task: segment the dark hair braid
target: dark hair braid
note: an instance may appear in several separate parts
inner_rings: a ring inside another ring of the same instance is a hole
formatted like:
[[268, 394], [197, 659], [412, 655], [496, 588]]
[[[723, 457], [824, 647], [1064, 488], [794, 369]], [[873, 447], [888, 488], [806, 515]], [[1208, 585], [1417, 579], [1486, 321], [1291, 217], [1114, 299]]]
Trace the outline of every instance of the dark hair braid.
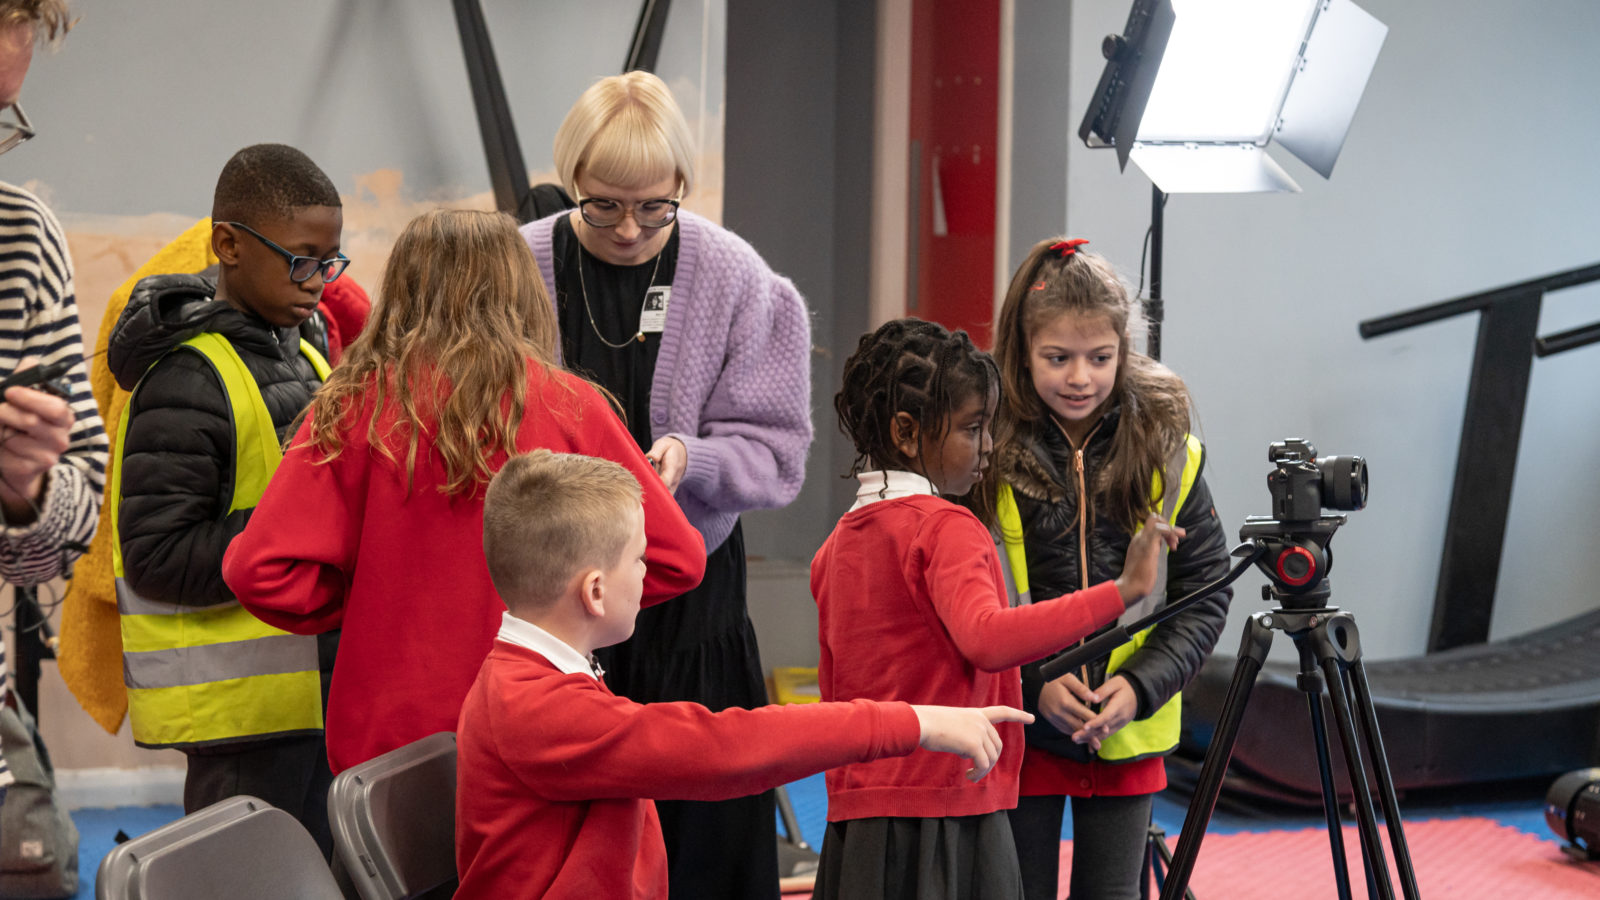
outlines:
[[913, 318], [894, 319], [861, 338], [856, 350], [844, 365], [842, 390], [833, 398], [841, 431], [851, 439], [857, 454], [848, 477], [872, 468], [900, 468], [907, 464], [894, 439], [894, 418], [902, 411], [917, 421], [919, 439], [942, 439], [952, 410], [972, 396], [985, 396], [999, 384], [999, 373], [991, 356], [975, 347], [965, 330], [950, 331], [935, 323]]

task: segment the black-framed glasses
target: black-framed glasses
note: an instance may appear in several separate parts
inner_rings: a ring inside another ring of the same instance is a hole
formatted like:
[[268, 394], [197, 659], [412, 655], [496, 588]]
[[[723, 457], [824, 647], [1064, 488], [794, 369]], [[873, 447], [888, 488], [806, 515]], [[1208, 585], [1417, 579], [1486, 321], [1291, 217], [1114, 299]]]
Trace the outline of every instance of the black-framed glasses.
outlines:
[[0, 154], [4, 153], [35, 136], [36, 132], [19, 103], [14, 102], [8, 106], [15, 118], [14, 122], [0, 122]]
[[285, 258], [289, 265], [291, 282], [304, 283], [320, 270], [324, 283], [330, 283], [337, 280], [349, 265], [350, 259], [341, 252], [337, 256], [327, 259], [296, 255], [277, 244], [243, 223], [235, 221], [218, 221], [213, 225], [229, 225], [242, 229]]
[[680, 203], [678, 199], [659, 198], [628, 205], [615, 200], [602, 198], [581, 198], [578, 202], [579, 212], [586, 224], [598, 228], [608, 228], [618, 226], [627, 215], [631, 214], [639, 228], [659, 228], [667, 226], [675, 220]]

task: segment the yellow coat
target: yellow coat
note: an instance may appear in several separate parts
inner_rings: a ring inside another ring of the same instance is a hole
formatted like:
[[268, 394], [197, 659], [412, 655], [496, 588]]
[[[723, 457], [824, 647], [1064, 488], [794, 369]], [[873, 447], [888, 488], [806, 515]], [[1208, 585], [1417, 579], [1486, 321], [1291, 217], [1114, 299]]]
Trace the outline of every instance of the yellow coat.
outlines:
[[[101, 509], [101, 520], [87, 553], [73, 567], [73, 578], [63, 604], [59, 646], [57, 650], [58, 668], [66, 684], [86, 712], [110, 734], [118, 732], [129, 705], [122, 670], [122, 644], [112, 562], [114, 531], [107, 519], [116, 505], [107, 498]], [[88, 376], [103, 422], [117, 423], [130, 394], [117, 385], [104, 356], [113, 329], [131, 295], [134, 285], [145, 276], [160, 274], [197, 273], [219, 263], [211, 248], [211, 220], [205, 217], [159, 251], [118, 288], [108, 302], [98, 333]], [[108, 428], [112, 444], [107, 471], [121, 455], [114, 429]]]

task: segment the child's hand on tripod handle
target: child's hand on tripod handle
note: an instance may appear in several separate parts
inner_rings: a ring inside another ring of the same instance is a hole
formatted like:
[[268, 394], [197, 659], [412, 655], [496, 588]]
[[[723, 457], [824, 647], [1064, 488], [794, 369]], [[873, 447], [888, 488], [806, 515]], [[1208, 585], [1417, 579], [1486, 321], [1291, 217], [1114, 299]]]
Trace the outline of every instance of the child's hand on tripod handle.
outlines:
[[1154, 589], [1161, 554], [1176, 548], [1179, 541], [1186, 533], [1185, 529], [1166, 523], [1162, 517], [1152, 514], [1145, 521], [1143, 526], [1130, 542], [1121, 575], [1115, 581], [1125, 606], [1130, 606], [1142, 599]]
[[1004, 706], [994, 706], [982, 708], [964, 708], [922, 705], [913, 705], [921, 730], [919, 743], [922, 748], [934, 751], [953, 753], [971, 760], [972, 766], [966, 773], [969, 780], [976, 782], [982, 779], [999, 760], [1002, 749], [1001, 737], [993, 725], [1004, 722], [1032, 723], [1034, 716], [1024, 711]]

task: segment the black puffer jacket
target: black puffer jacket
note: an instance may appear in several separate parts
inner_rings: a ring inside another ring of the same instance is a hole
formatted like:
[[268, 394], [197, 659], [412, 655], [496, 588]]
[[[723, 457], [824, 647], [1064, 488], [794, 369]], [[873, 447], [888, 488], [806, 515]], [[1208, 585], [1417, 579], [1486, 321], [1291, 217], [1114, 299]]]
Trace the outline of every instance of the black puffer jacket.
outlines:
[[[234, 433], [228, 401], [220, 380], [208, 361], [197, 352], [168, 351], [201, 332], [219, 333], [233, 344], [258, 384], [281, 443], [320, 383], [314, 368], [299, 350], [300, 331], [273, 327], [257, 317], [213, 299], [214, 283], [199, 275], [161, 275], [140, 280], [113, 331], [108, 352], [108, 365], [121, 387], [138, 390], [130, 400], [128, 429], [121, 456], [121, 496], [118, 520], [126, 580], [145, 599], [204, 606], [234, 599], [221, 577], [222, 557], [231, 539], [243, 530], [251, 510], [228, 513], [234, 481]], [[304, 329], [315, 347], [325, 353], [325, 340], [314, 327]]]
[[[1036, 602], [1060, 596], [1116, 577], [1121, 571], [1131, 537], [1106, 516], [1095, 516], [1091, 505], [1086, 546], [1089, 568], [1085, 583], [1078, 530], [1078, 497], [1073, 448], [1058, 428], [1048, 426], [1026, 440], [1002, 450], [997, 461], [1001, 476], [1012, 485], [1022, 523], [1030, 593]], [[1117, 671], [1131, 683], [1138, 701], [1135, 720], [1148, 718], [1193, 678], [1214, 646], [1226, 620], [1232, 589], [1225, 589], [1154, 628], [1145, 643]], [[1226, 537], [1203, 477], [1203, 465], [1185, 502], [1175, 517], [1188, 534], [1168, 557], [1167, 598], [1174, 601], [1226, 573], [1229, 567]], [[1084, 448], [1084, 482], [1091, 489], [1107, 459], [1120, 415], [1113, 407], [1091, 433]], [[1081, 761], [1091, 758], [1087, 747], [1074, 743], [1040, 716], [1027, 729], [1029, 744]], [[1024, 707], [1037, 715], [1041, 689], [1040, 662], [1022, 667]], [[1098, 686], [1106, 678], [1106, 659], [1090, 666], [1090, 687]]]

